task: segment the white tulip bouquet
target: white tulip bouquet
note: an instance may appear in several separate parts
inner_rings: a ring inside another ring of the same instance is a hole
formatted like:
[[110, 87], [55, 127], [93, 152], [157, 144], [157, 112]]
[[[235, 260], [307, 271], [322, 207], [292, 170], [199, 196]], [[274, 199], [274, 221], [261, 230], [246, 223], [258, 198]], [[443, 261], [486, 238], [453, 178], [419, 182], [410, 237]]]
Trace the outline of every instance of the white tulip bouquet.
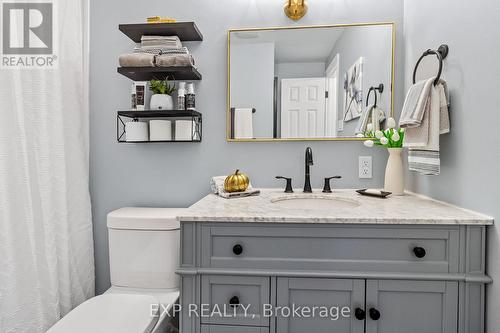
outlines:
[[376, 145], [381, 146], [388, 148], [403, 148], [404, 133], [404, 129], [396, 128], [396, 121], [392, 118], [387, 119], [387, 130], [382, 130], [374, 131], [372, 123], [367, 125], [367, 130], [364, 134], [360, 134], [359, 137], [368, 139], [363, 143], [367, 147], [372, 147]]

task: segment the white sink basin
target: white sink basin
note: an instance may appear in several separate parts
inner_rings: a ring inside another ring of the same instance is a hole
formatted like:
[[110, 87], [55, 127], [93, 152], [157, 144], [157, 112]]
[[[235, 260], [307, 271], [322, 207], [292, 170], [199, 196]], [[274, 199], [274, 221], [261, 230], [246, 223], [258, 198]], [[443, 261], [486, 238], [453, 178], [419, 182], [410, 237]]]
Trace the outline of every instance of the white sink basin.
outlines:
[[358, 201], [349, 199], [325, 195], [303, 194], [305, 195], [293, 195], [276, 198], [271, 200], [272, 203], [282, 208], [302, 210], [306, 209], [309, 210], [333, 210], [355, 208], [361, 205]]

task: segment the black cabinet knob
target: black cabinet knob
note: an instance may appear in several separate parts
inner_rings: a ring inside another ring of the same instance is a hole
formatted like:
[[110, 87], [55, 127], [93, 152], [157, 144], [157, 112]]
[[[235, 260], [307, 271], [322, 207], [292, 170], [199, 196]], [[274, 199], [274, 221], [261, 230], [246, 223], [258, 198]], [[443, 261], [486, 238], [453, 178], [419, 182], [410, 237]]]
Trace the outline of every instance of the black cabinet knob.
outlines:
[[355, 314], [354, 314], [356, 319], [361, 320], [365, 320], [366, 316], [366, 314], [364, 310], [360, 308], [356, 308], [355, 310]]
[[379, 320], [381, 316], [380, 312], [376, 309], [374, 308], [370, 308], [369, 311], [369, 315], [371, 319], [375, 321]]
[[426, 255], [426, 250], [424, 248], [420, 247], [414, 247], [413, 251], [415, 256], [420, 259], [425, 257]]
[[239, 305], [240, 303], [239, 298], [237, 296], [233, 296], [229, 301], [229, 303], [231, 307], [235, 307]]
[[241, 255], [243, 253], [243, 249], [242, 245], [238, 244], [237, 244], [233, 246], [233, 253], [236, 255]]

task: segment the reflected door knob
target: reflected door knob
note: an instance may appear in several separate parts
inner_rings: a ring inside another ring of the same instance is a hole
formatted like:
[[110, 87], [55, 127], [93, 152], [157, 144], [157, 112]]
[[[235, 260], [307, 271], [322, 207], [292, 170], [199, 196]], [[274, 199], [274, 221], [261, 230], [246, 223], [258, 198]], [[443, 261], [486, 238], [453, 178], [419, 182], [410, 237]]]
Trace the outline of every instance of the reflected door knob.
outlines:
[[243, 253], [243, 249], [242, 245], [238, 244], [237, 244], [233, 246], [233, 253], [236, 255], [241, 255]]
[[381, 316], [380, 312], [378, 310], [374, 308], [370, 308], [369, 313], [370, 318], [375, 321], [379, 320]]
[[354, 314], [356, 319], [361, 320], [365, 320], [366, 316], [366, 314], [364, 310], [360, 308], [356, 308], [355, 310], [355, 314]]
[[425, 257], [426, 255], [426, 250], [424, 248], [420, 247], [415, 247], [413, 250], [415, 256], [420, 259]]

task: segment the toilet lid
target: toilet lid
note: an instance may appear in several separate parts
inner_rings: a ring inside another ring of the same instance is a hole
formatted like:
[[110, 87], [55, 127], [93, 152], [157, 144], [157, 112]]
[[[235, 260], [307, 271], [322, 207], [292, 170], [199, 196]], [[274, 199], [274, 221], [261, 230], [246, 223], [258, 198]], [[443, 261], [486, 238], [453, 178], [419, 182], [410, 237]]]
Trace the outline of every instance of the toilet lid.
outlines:
[[159, 309], [159, 301], [152, 296], [142, 295], [110, 294], [105, 294], [93, 298], [83, 303], [73, 310], [51, 328], [47, 333], [87, 333], [91, 332], [96, 333], [108, 333], [112, 332], [127, 333], [150, 333], [158, 321], [158, 316], [150, 313], [155, 309]]

